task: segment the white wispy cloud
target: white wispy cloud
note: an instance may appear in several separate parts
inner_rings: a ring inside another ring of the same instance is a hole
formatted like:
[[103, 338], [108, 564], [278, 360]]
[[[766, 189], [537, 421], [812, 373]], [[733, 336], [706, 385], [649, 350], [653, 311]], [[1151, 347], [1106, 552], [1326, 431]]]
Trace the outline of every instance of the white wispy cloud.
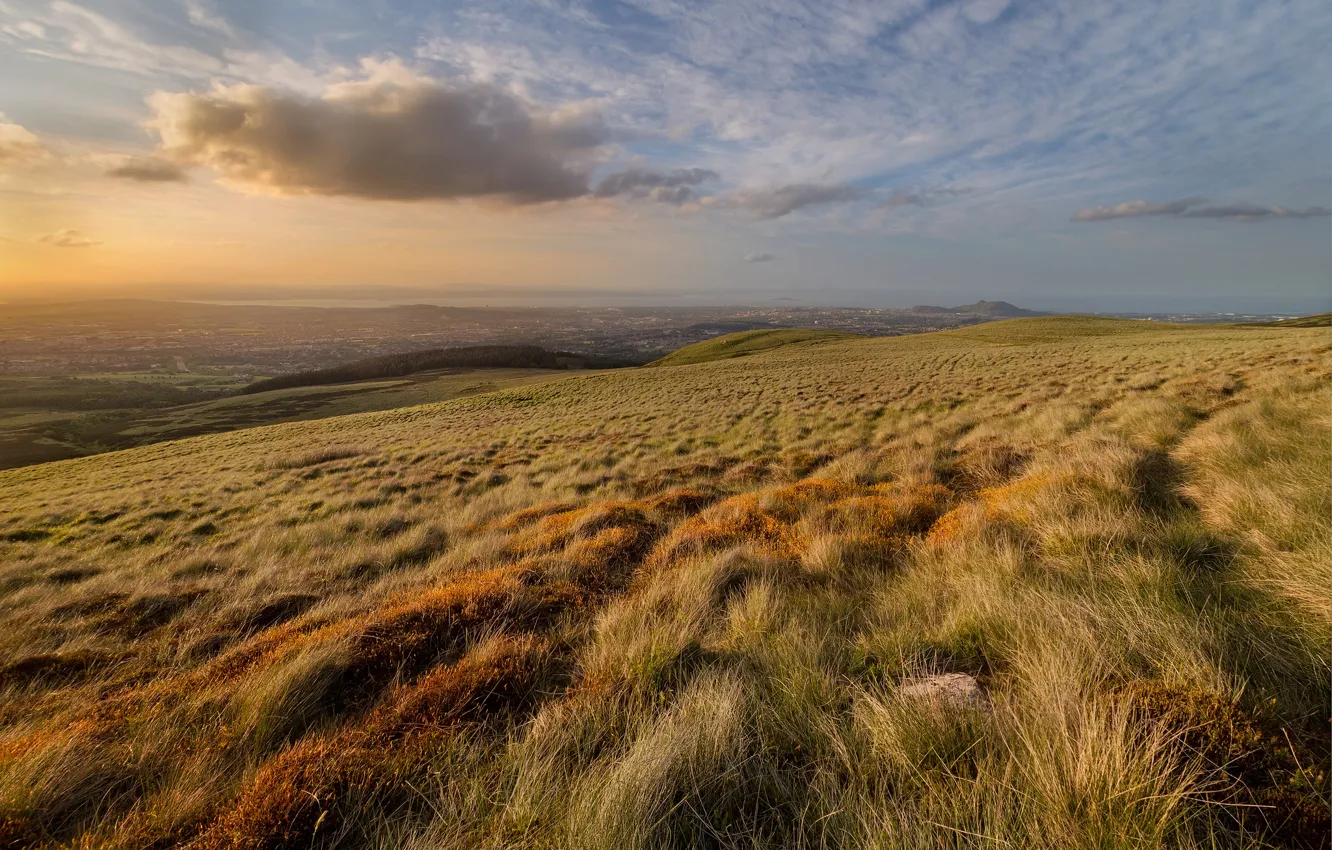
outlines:
[[61, 248], [86, 248], [101, 245], [103, 242], [86, 237], [80, 230], [67, 228], [38, 237], [37, 242]]
[[[455, 86], [487, 85], [529, 102], [536, 115], [573, 103], [591, 103], [607, 127], [596, 175], [641, 168], [661, 175], [696, 168], [718, 175], [715, 184], [641, 185], [615, 196], [689, 205], [712, 193], [711, 210], [737, 208], [766, 221], [806, 208], [831, 218], [861, 188], [827, 200], [789, 187], [968, 187], [947, 215], [1045, 201], [1051, 224], [1103, 197], [1236, 196], [1261, 191], [1291, 218], [1314, 198], [1279, 195], [1280, 188], [1332, 170], [1325, 139], [1332, 129], [1322, 80], [1332, 77], [1332, 7], [1322, 0], [1262, 4], [1244, 0], [1179, 0], [1153, 5], [1124, 0], [1079, 4], [1018, 4], [1003, 0], [884, 0], [630, 0], [612, 9], [583, 0], [466, 0], [419, 15], [387, 3], [391, 15], [361, 9], [364, 39], [346, 23], [357, 13], [336, 8], [339, 31], [321, 29], [324, 16], [306, 16], [292, 32], [260, 34], [242, 25], [244, 5], [231, 0], [125, 1], [119, 12], [64, 0], [39, 5], [0, 0], [0, 49], [143, 75], [165, 91], [202, 99], [213, 84], [265, 86], [273, 96], [322, 100], [330, 87], [365, 79], [364, 54], [416, 62], [413, 73]], [[862, 217], [857, 226], [892, 226], [944, 217], [924, 211], [948, 190], [926, 188], [893, 192], [880, 212], [910, 207], [911, 215]]]
[[1309, 81], [1332, 74], [1325, 42], [1332, 33], [1332, 10], [1315, 0], [1263, 5], [1236, 0], [1139, 5], [1128, 1], [1056, 6], [976, 0], [929, 6], [919, 2], [687, 2], [635, 0], [642, 19], [593, 28], [594, 7], [577, 3], [546, 10], [568, 24], [556, 27], [499, 2], [490, 16], [449, 20], [447, 31], [422, 41], [417, 56], [535, 94], [602, 98], [611, 124], [662, 135], [708, 151], [704, 165], [744, 185], [857, 181], [909, 172], [914, 183], [966, 183], [981, 193], [1059, 180], [1130, 181], [1144, 170], [1198, 174], [1199, 188], [1214, 192], [1267, 171], [1288, 169], [1292, 151], [1300, 151], [1309, 171], [1326, 170], [1326, 154], [1308, 155], [1328, 124], [1321, 91]]
[[831, 184], [801, 183], [754, 189], [740, 189], [722, 198], [723, 205], [746, 209], [754, 219], [777, 219], [806, 207], [821, 206], [856, 201], [867, 197], [869, 193], [866, 189], [846, 184]]
[[18, 124], [7, 119], [4, 114], [0, 112], [0, 167], [27, 164], [50, 157], [50, 153], [35, 134]]

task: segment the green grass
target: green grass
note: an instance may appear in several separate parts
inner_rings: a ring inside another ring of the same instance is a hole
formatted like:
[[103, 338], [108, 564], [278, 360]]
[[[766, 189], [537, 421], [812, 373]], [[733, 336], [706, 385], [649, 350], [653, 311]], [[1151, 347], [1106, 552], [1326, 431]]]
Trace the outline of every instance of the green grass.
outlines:
[[[0, 473], [0, 846], [166, 847], [517, 848], [1317, 847], [1327, 838], [1332, 562], [1332, 368], [1326, 331], [1034, 318], [918, 337], [826, 340], [675, 369], [615, 370], [417, 406], [250, 428]], [[961, 704], [914, 696], [909, 687], [938, 672], [974, 676], [980, 698]]]
[[649, 364], [655, 366], [685, 365], [747, 356], [785, 346], [813, 344], [827, 341], [855, 339], [857, 335], [844, 332], [814, 329], [775, 329], [737, 332], [687, 346]]
[[426, 371], [408, 378], [292, 388], [215, 399], [155, 409], [133, 408], [81, 412], [20, 408], [0, 412], [0, 466], [18, 466], [93, 454], [114, 449], [280, 422], [301, 421], [436, 402], [566, 377], [569, 373], [547, 369], [458, 369]]

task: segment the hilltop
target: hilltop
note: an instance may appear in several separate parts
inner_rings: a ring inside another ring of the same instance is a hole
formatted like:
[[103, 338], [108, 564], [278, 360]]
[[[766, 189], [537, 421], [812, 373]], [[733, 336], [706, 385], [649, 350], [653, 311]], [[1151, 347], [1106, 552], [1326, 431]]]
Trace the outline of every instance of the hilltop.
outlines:
[[910, 312], [933, 314], [967, 314], [998, 318], [1034, 317], [1052, 315], [1048, 313], [1029, 310], [1017, 307], [1005, 301], [993, 301], [980, 300], [972, 304], [950, 308], [928, 305], [920, 305], [910, 308]]
[[787, 346], [807, 345], [831, 341], [857, 339], [858, 335], [844, 332], [803, 328], [788, 329], [762, 329], [737, 332], [687, 346], [651, 363], [652, 366], [666, 366], [683, 365], [743, 357]]
[[212, 434], [0, 473], [0, 846], [156, 848], [799, 848], [950, 847], [1097, 848], [1318, 847], [1327, 840], [1332, 558], [1332, 364], [1323, 328], [1180, 326], [1106, 319], [1042, 318], [994, 322], [948, 332], [886, 338], [805, 337], [761, 351], [675, 366], [582, 373], [431, 404]]

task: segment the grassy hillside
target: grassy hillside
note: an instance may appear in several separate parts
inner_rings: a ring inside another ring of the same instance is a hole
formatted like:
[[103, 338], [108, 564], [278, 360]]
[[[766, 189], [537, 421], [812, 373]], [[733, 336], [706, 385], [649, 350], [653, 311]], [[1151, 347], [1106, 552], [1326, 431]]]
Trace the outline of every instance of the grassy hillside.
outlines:
[[619, 358], [601, 357], [554, 352], [532, 345], [484, 345], [414, 351], [363, 359], [328, 368], [281, 375], [255, 381], [241, 390], [245, 395], [282, 389], [328, 385], [407, 376], [423, 372], [445, 369], [556, 369], [610, 367], [636, 365]]
[[[212, 380], [225, 391], [197, 391], [182, 398], [209, 399], [181, 404], [171, 385], [164, 386], [160, 404], [147, 408], [134, 393], [119, 395], [116, 382], [98, 380], [14, 379], [11, 384], [57, 384], [60, 394], [29, 392], [5, 396], [0, 411], [0, 469], [71, 458], [191, 436], [283, 422], [312, 420], [358, 412], [383, 410], [474, 395], [567, 376], [567, 372], [548, 369], [495, 368], [454, 368], [415, 373], [406, 378], [278, 389], [236, 396], [234, 380], [218, 378]], [[87, 385], [102, 386], [114, 384], [101, 395], [83, 390]], [[110, 409], [86, 410], [88, 402], [106, 404]], [[84, 404], [84, 408], [69, 409], [75, 404]]]
[[418, 407], [243, 430], [0, 473], [0, 846], [255, 848], [977, 847], [1078, 848], [1326, 846], [1331, 562], [1332, 365], [1326, 332], [1038, 318], [932, 335], [795, 344], [740, 359], [581, 376]]
[[1332, 327], [1332, 312], [1313, 315], [1273, 322], [1259, 323], [1246, 323], [1245, 326], [1258, 327], [1309, 328], [1316, 327]]
[[817, 343], [829, 341], [855, 339], [858, 335], [836, 331], [798, 328], [794, 329], [769, 329], [745, 331], [734, 333], [686, 346], [650, 364], [655, 366], [682, 365], [742, 357], [785, 346]]

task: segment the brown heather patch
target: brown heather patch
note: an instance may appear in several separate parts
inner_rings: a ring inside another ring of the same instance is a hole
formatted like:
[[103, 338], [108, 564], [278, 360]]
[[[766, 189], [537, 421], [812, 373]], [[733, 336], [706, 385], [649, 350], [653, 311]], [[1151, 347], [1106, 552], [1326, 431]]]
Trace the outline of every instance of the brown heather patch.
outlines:
[[703, 479], [711, 479], [724, 475], [735, 461], [728, 459], [723, 459], [715, 462], [700, 462], [666, 467], [634, 481], [631, 486], [636, 494], [648, 495], [659, 492], [674, 485], [688, 484]]
[[66, 683], [71, 680], [79, 678], [91, 672], [115, 663], [120, 657], [85, 650], [77, 652], [37, 654], [25, 657], [0, 667], [0, 688], [36, 684], [52, 685]]
[[972, 491], [1001, 486], [1018, 474], [1029, 458], [1029, 453], [1019, 450], [1011, 445], [993, 439], [966, 448], [958, 455], [952, 465], [949, 477], [951, 484], [958, 489]]
[[930, 529], [926, 537], [927, 542], [933, 545], [939, 545], [951, 540], [956, 539], [964, 525], [966, 514], [975, 508], [974, 503], [969, 503], [952, 509], [939, 518]]
[[796, 530], [791, 521], [762, 506], [761, 495], [753, 493], [732, 497], [681, 523], [661, 543], [650, 558], [655, 563], [663, 563], [685, 555], [699, 554], [746, 543], [754, 543], [765, 546], [785, 555], [794, 556], [802, 549], [806, 538]]
[[670, 517], [688, 516], [697, 513], [713, 503], [719, 498], [716, 494], [688, 488], [677, 488], [660, 494], [639, 499], [636, 503], [644, 510], [661, 514]]
[[833, 479], [809, 478], [772, 490], [768, 495], [771, 502], [781, 510], [788, 512], [802, 509], [812, 504], [829, 501], [855, 492], [855, 488], [851, 485]]
[[560, 514], [578, 509], [576, 505], [566, 502], [549, 502], [520, 510], [490, 525], [480, 524], [477, 529], [492, 527], [499, 530], [514, 531], [553, 514]]
[[520, 635], [483, 648], [455, 665], [438, 668], [424, 675], [413, 684], [399, 689], [367, 721], [368, 734], [387, 739], [400, 738], [432, 729], [485, 720], [527, 708], [540, 696], [536, 688], [549, 678], [554, 659], [547, 643], [534, 635]]
[[726, 499], [678, 525], [659, 545], [650, 560], [658, 564], [684, 555], [697, 554], [745, 544], [756, 544], [782, 557], [799, 557], [810, 542], [810, 532], [801, 521], [814, 507], [825, 506], [817, 523], [847, 533], [849, 546], [865, 558], [886, 557], [901, 550], [908, 538], [924, 533], [945, 510], [952, 491], [937, 484], [903, 489], [893, 484], [858, 487], [838, 480], [814, 478], [771, 489], [742, 494]]
[[537, 638], [503, 638], [453, 665], [437, 669], [398, 689], [359, 727], [334, 735], [305, 740], [265, 763], [240, 795], [189, 847], [196, 850], [308, 847], [318, 833], [337, 834], [347, 816], [372, 799], [414, 797], [413, 782], [440, 743], [438, 739], [465, 724], [496, 720], [529, 711], [541, 697], [541, 687], [550, 677], [551, 659], [548, 647]]
[[940, 485], [924, 485], [903, 489], [888, 485], [875, 487], [873, 494], [852, 496], [841, 499], [829, 506], [824, 515], [824, 521], [833, 527], [845, 526], [856, 529], [859, 533], [871, 536], [919, 535], [925, 533], [938, 518], [945, 513], [952, 494], [949, 489]]
[[1055, 476], [1049, 473], [1036, 473], [1019, 479], [1003, 486], [981, 489], [974, 494], [974, 499], [940, 515], [928, 529], [927, 541], [932, 544], [942, 544], [955, 538], [966, 525], [967, 517], [971, 511], [979, 509], [985, 521], [991, 523], [1006, 522], [1024, 524], [1031, 522], [1035, 515], [1032, 510], [1031, 501], [1046, 488], [1074, 482], [1075, 478], [1068, 475]]

